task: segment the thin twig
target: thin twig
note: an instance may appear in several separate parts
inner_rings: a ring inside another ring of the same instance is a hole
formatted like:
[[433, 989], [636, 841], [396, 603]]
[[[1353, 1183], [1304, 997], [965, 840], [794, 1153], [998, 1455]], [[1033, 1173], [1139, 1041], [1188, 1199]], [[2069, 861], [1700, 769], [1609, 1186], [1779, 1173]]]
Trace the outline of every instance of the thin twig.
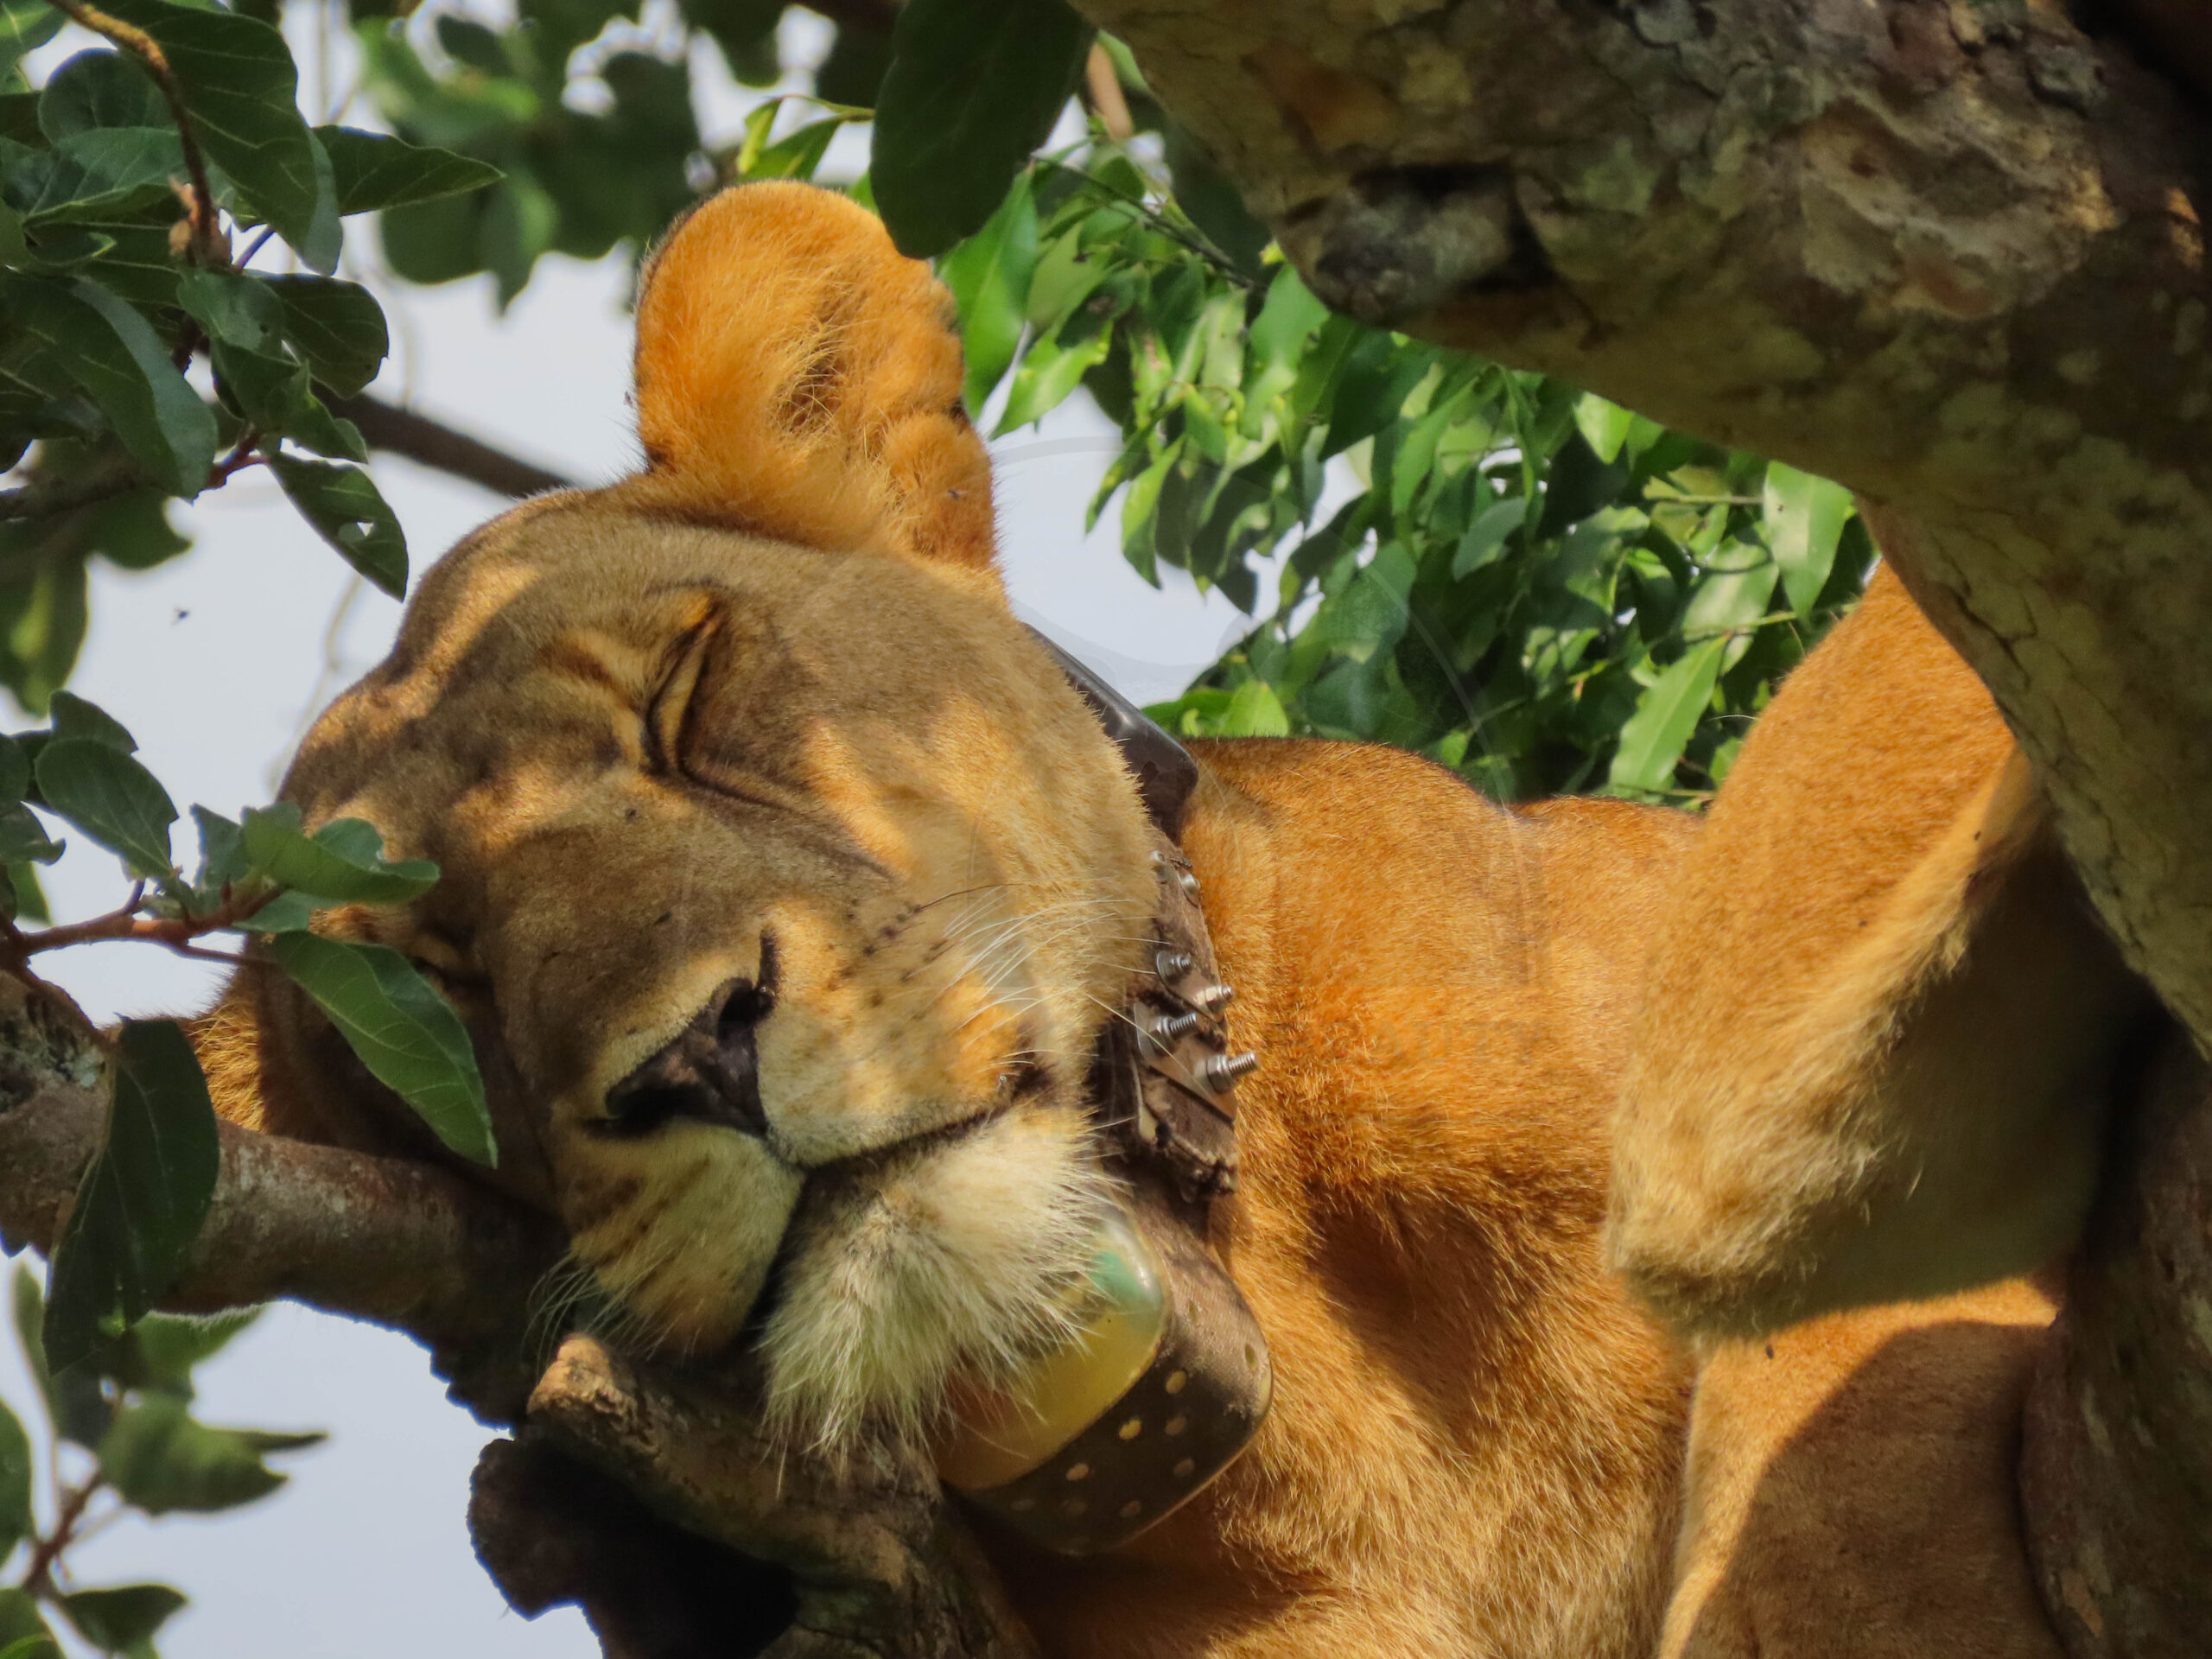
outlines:
[[238, 472], [263, 463], [266, 457], [259, 452], [264, 435], [257, 429], [249, 427], [242, 434], [230, 454], [217, 461], [211, 469], [207, 489], [219, 488]]
[[207, 171], [180, 86], [162, 48], [146, 31], [105, 13], [84, 0], [48, 0], [49, 3], [82, 26], [124, 48], [142, 61], [160, 87], [176, 126], [191, 188], [188, 208], [190, 257], [195, 264], [219, 268], [229, 265], [227, 243], [221, 231]]
[[35, 1598], [50, 1598], [57, 1594], [53, 1574], [60, 1557], [73, 1541], [77, 1527], [93, 1496], [104, 1486], [103, 1478], [96, 1474], [82, 1485], [64, 1490], [52, 1533], [35, 1540], [19, 1588]]
[[[0, 957], [11, 952], [22, 963], [35, 954], [89, 944], [128, 940], [143, 941], [183, 950], [207, 934], [239, 925], [261, 910], [282, 890], [274, 887], [257, 887], [238, 894], [226, 886], [216, 909], [198, 916], [149, 917], [142, 914], [144, 883], [141, 882], [124, 905], [115, 910], [80, 922], [48, 928], [30, 934], [0, 935]], [[0, 959], [0, 969], [10, 966]]]
[[0, 522], [51, 517], [98, 504], [143, 486], [149, 481], [134, 462], [121, 456], [77, 475], [57, 479], [38, 479], [17, 489], [0, 493]]

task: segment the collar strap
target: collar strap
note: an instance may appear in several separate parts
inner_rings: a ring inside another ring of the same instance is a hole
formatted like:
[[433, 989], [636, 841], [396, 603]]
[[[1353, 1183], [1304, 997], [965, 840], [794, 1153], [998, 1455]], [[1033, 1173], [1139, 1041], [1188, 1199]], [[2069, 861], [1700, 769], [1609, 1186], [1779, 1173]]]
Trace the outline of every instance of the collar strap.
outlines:
[[1198, 779], [1197, 763], [1181, 744], [1099, 676], [1033, 627], [1028, 631], [1088, 704], [1108, 736], [1115, 741], [1136, 782], [1145, 806], [1155, 827], [1172, 842], [1179, 836], [1183, 817]]
[[1234, 1090], [1257, 1057], [1232, 1050], [1224, 1015], [1231, 994], [1220, 981], [1192, 865], [1173, 841], [1197, 779], [1196, 764], [1181, 745], [1094, 675], [1039, 636], [1122, 751], [1155, 826], [1156, 906], [1145, 960], [1126, 991], [1123, 1018], [1109, 1021], [1093, 1060], [1090, 1097], [1128, 1196], [1096, 1239], [1091, 1274], [1069, 1310], [1078, 1335], [1035, 1360], [1007, 1388], [962, 1403], [959, 1427], [939, 1452], [940, 1472], [975, 1505], [1030, 1541], [1062, 1554], [1087, 1555], [1123, 1545], [1180, 1507], [1236, 1459], [1255, 1436], [1271, 1402], [1272, 1372], [1263, 1333], [1209, 1240], [1211, 1201], [1235, 1190], [1237, 1176]]

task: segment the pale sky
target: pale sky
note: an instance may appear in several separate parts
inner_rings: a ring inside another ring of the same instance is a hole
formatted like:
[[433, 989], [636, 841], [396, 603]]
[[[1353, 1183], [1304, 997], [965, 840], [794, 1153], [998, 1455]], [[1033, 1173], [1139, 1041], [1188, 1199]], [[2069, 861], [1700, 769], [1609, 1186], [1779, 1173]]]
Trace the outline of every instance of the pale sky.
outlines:
[[[194, 1599], [162, 1634], [164, 1659], [388, 1659], [391, 1654], [578, 1659], [598, 1653], [580, 1616], [565, 1609], [530, 1624], [507, 1611], [469, 1552], [464, 1522], [468, 1472], [487, 1432], [446, 1402], [421, 1350], [392, 1334], [280, 1305], [204, 1370], [200, 1415], [217, 1424], [329, 1429], [328, 1445], [284, 1461], [293, 1482], [262, 1503], [224, 1516], [123, 1522], [70, 1555], [82, 1587], [162, 1579]], [[374, 590], [349, 591], [349, 573], [293, 513], [270, 481], [251, 471], [179, 514], [198, 543], [185, 558], [142, 575], [96, 567], [90, 637], [72, 686], [128, 724], [181, 808], [200, 802], [226, 813], [267, 799], [307, 717], [387, 648], [400, 608]], [[404, 294], [405, 315], [393, 315], [397, 355], [377, 389], [588, 482], [615, 477], [635, 458], [627, 408], [626, 265], [619, 258], [591, 266], [555, 257], [504, 320], [494, 315], [488, 279]], [[1118, 446], [1111, 424], [1080, 400], [1034, 431], [995, 442], [1002, 561], [1017, 609], [1142, 702], [1173, 695], [1242, 631], [1237, 612], [1169, 570], [1164, 592], [1148, 588], [1119, 556], [1113, 511], [1086, 540], [1083, 509]], [[195, 1011], [211, 998], [215, 971], [143, 946], [108, 945], [62, 953], [42, 962], [94, 1018]], [[503, 504], [480, 489], [381, 456], [374, 473], [405, 527], [416, 570]], [[63, 920], [111, 907], [124, 891], [114, 858], [77, 845], [51, 873], [48, 888]], [[0, 1339], [0, 1395], [35, 1429], [38, 1412], [12, 1344]], [[734, 131], [751, 98], [723, 84], [707, 101], [710, 138]], [[373, 253], [373, 237], [353, 220], [351, 257]]]

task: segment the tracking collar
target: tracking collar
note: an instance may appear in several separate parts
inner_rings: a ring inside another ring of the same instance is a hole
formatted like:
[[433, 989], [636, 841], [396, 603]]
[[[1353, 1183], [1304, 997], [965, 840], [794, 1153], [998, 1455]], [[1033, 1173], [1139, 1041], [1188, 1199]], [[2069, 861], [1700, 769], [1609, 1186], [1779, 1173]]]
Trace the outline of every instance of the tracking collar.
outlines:
[[1254, 1054], [1231, 1052], [1224, 1015], [1231, 993], [1219, 980], [1194, 874], [1175, 840], [1198, 772], [1183, 746], [1086, 668], [1038, 636], [1121, 750], [1152, 820], [1159, 895], [1146, 957], [1093, 1055], [1090, 1094], [1126, 1196], [1096, 1235], [1090, 1277], [1071, 1294], [1071, 1338], [1033, 1360], [1010, 1386], [960, 1402], [958, 1428], [938, 1453], [940, 1474], [974, 1504], [1030, 1541], [1063, 1554], [1089, 1555], [1128, 1542], [1192, 1497], [1246, 1449], [1269, 1408], [1273, 1375], [1260, 1325], [1208, 1240], [1211, 1203], [1236, 1185], [1234, 1085], [1258, 1064]]

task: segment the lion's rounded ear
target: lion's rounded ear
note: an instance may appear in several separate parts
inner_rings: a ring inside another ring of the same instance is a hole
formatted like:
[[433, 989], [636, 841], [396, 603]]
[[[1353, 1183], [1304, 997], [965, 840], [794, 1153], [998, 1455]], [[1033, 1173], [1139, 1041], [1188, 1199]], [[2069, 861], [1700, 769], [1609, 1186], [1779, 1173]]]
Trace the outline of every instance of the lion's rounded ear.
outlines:
[[875, 216], [837, 193], [794, 182], [739, 185], [709, 200], [677, 225], [646, 266], [638, 308], [635, 398], [647, 470], [614, 490], [628, 505], [831, 550], [884, 550], [989, 569], [995, 555], [988, 453], [962, 407], [963, 371], [953, 303], [924, 263], [900, 256]]

